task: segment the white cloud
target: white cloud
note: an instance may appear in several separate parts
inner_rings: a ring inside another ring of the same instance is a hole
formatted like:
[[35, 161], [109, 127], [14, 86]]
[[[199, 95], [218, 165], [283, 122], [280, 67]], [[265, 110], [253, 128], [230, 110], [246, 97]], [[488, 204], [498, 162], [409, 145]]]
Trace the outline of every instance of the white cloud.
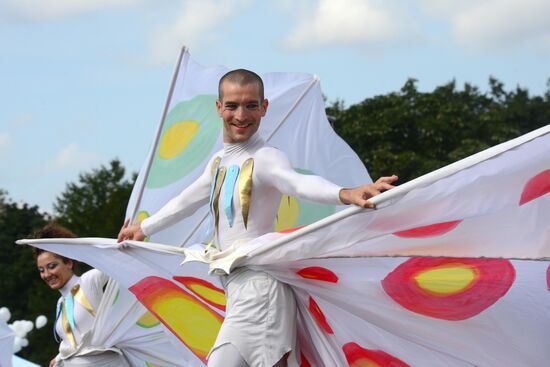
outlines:
[[48, 170], [62, 170], [72, 168], [76, 168], [88, 165], [98, 160], [96, 154], [88, 152], [83, 151], [78, 144], [73, 142], [59, 151], [55, 159], [50, 164], [46, 166]]
[[223, 26], [235, 22], [233, 14], [250, 2], [247, 0], [184, 0], [180, 9], [176, 14], [174, 21], [168, 24], [157, 27], [153, 32], [151, 38], [151, 48], [154, 62], [165, 64], [174, 62], [178, 49], [178, 45], [182, 46], [185, 45], [195, 49], [209, 46], [214, 42], [220, 39], [223, 35], [219, 29]]
[[142, 2], [141, 0], [51, 0], [4, 0], [0, 2], [0, 11], [4, 16], [8, 15], [22, 19], [39, 21], [46, 20], [53, 20], [80, 14], [82, 14], [106, 9], [128, 7], [134, 6]]
[[398, 7], [396, 2], [372, 0], [319, 0], [316, 9], [306, 14], [302, 12], [298, 25], [285, 40], [286, 46], [292, 49], [314, 47], [337, 44], [378, 44], [397, 39], [405, 35], [405, 31], [410, 24], [404, 12]]
[[451, 25], [454, 37], [457, 42], [467, 48], [477, 49], [511, 47], [526, 44], [539, 44], [548, 45], [547, 41], [550, 34], [550, 24], [548, 16], [550, 12], [550, 0], [476, 0], [457, 1], [447, 0], [424, 0], [423, 5], [428, 12], [448, 19]]

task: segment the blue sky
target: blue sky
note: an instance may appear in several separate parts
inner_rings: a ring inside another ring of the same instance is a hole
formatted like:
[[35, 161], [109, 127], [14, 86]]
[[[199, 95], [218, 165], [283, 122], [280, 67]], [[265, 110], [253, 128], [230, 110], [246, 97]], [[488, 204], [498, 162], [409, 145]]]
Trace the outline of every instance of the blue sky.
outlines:
[[222, 64], [232, 68], [245, 67], [261, 73], [272, 71], [301, 71], [319, 75], [328, 101], [343, 99], [347, 106], [373, 96], [399, 90], [409, 77], [417, 78], [420, 89], [426, 92], [455, 78], [459, 86], [467, 81], [485, 90], [491, 75], [504, 82], [506, 88], [525, 87], [533, 96], [545, 93], [550, 72], [550, 3], [546, 0], [327, 0], [278, 1], [228, 0], [0, 0], [0, 188], [6, 190], [14, 201], [38, 205], [48, 212], [67, 183], [77, 181], [79, 172], [87, 172], [117, 157], [129, 171], [137, 171], [144, 161], [164, 104], [176, 56], [181, 45], [187, 45], [194, 59], [204, 65]]

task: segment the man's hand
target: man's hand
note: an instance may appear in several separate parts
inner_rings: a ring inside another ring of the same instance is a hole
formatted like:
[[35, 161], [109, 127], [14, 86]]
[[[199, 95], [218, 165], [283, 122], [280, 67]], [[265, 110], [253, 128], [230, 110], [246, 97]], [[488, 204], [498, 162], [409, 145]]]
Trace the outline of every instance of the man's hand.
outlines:
[[340, 199], [343, 204], [354, 204], [366, 208], [374, 208], [374, 204], [368, 200], [384, 191], [394, 188], [392, 184], [399, 178], [395, 175], [386, 177], [382, 177], [372, 184], [367, 184], [351, 189], [342, 189], [340, 192]]
[[129, 225], [130, 219], [127, 219], [124, 223], [119, 232], [117, 240], [119, 243], [125, 240], [130, 240], [143, 241], [146, 237], [141, 228], [139, 224]]
[[57, 357], [54, 358], [50, 361], [48, 366], [51, 367], [55, 367], [57, 363]]

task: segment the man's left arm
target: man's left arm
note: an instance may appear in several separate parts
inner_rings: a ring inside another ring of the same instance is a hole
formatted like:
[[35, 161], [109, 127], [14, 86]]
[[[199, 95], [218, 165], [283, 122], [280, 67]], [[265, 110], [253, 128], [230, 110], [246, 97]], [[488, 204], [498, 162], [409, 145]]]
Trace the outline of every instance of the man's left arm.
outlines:
[[353, 204], [367, 208], [372, 208], [373, 206], [369, 199], [383, 191], [393, 188], [392, 183], [397, 180], [397, 176], [382, 177], [375, 182], [370, 184], [366, 184], [355, 188], [343, 188], [319, 176], [311, 175], [304, 175], [295, 171], [284, 153], [274, 148], [269, 148], [259, 154], [257, 163], [262, 167], [270, 167], [260, 177], [286, 195], [293, 196], [310, 201], [328, 204]]

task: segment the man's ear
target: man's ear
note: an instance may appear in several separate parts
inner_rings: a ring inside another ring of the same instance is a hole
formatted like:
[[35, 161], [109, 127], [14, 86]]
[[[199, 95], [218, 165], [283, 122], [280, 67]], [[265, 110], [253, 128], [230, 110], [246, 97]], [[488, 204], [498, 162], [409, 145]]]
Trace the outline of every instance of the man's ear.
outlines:
[[262, 103], [262, 108], [263, 112], [262, 113], [262, 118], [266, 114], [269, 103], [268, 99], [264, 99]]
[[216, 101], [216, 109], [218, 113], [218, 114], [221, 118], [222, 114], [222, 103], [218, 98]]

